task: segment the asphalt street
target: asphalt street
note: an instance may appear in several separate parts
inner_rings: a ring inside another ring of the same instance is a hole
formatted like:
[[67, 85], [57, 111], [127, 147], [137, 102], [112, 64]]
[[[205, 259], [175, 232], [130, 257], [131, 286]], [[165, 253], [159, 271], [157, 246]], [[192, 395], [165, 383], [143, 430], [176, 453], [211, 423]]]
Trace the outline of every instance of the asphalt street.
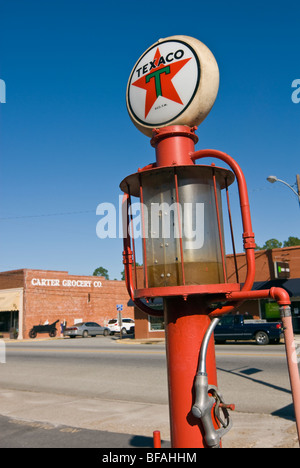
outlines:
[[[0, 448], [80, 448], [84, 449], [89, 448], [153, 448], [153, 438], [141, 435], [117, 433], [105, 431], [91, 430], [61, 425], [55, 425], [48, 423], [11, 418], [0, 415]], [[170, 448], [170, 442], [162, 440], [162, 448]]]
[[[152, 437], [153, 430], [161, 430], [163, 449], [170, 446], [164, 344], [139, 345], [129, 341], [118, 343], [110, 339], [52, 340], [7, 344], [7, 363], [0, 366], [1, 379], [0, 392], [0, 447], [7, 448], [22, 447], [109, 448], [151, 448], [153, 444]], [[232, 415], [234, 427], [223, 439], [223, 447], [294, 447], [298, 446], [283, 345], [262, 347], [248, 345], [216, 345], [219, 386], [227, 402], [236, 403], [236, 410]]]

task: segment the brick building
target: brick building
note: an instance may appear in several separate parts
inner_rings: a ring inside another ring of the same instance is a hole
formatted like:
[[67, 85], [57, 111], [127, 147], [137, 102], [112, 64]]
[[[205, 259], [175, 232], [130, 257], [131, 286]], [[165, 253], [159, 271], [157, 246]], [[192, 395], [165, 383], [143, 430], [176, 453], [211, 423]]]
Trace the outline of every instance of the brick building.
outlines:
[[[109, 319], [117, 317], [117, 304], [123, 304], [123, 316], [135, 318], [135, 338], [159, 338], [164, 337], [164, 328], [163, 319], [149, 317], [137, 309], [129, 298], [124, 281], [116, 281], [106, 280], [102, 277], [69, 275], [67, 271], [56, 271], [21, 269], [0, 273], [0, 334], [8, 336], [11, 329], [18, 329], [19, 338], [28, 338], [28, 334], [32, 326], [42, 324], [46, 322], [52, 323], [58, 320], [72, 326], [75, 321], [95, 321], [102, 325], [106, 325]], [[268, 289], [273, 286], [280, 286], [287, 290], [291, 296], [294, 332], [300, 333], [300, 246], [277, 249], [256, 251], [256, 274], [253, 289]], [[254, 316], [271, 320], [276, 320], [280, 319], [278, 305], [271, 300], [245, 301], [238, 311], [241, 313], [248, 312]], [[243, 252], [236, 256], [240, 284], [244, 282], [246, 273], [246, 265], [245, 256]], [[286, 262], [289, 266], [289, 278], [276, 278], [275, 270], [276, 262]], [[236, 282], [233, 254], [226, 256], [228, 282]], [[138, 266], [138, 286], [143, 288], [143, 268]], [[157, 299], [154, 304], [161, 308], [161, 300]]]
[[[294, 331], [300, 334], [300, 246], [295, 246], [291, 247], [279, 248], [274, 249], [255, 251], [255, 257], [256, 271], [254, 284], [252, 290], [270, 289], [272, 287], [281, 287], [289, 293], [291, 300], [291, 306]], [[274, 301], [266, 299], [247, 301], [240, 307], [240, 313], [248, 312], [254, 316], [272, 321], [271, 320], [280, 320], [280, 314], [278, 305]], [[245, 253], [236, 255], [239, 279], [240, 284], [245, 281], [246, 271], [246, 266]], [[226, 259], [228, 278], [228, 282], [235, 282], [236, 280], [233, 255], [227, 255]], [[289, 270], [280, 274], [278, 271], [281, 265], [286, 265]]]
[[54, 271], [22, 269], [0, 273], [0, 334], [7, 336], [12, 329], [17, 329], [19, 338], [28, 338], [29, 330], [35, 325], [43, 324], [47, 322], [52, 323], [59, 319], [58, 330], [60, 330], [60, 323], [65, 322], [69, 325], [73, 325], [75, 321], [94, 321], [102, 325], [106, 325], [109, 319], [117, 317], [117, 305], [123, 304], [123, 316], [134, 318], [133, 306], [128, 305], [129, 300], [124, 281], [108, 280], [102, 277], [69, 275], [67, 271]]
[[[287, 290], [291, 298], [291, 305], [294, 331], [300, 334], [300, 246], [280, 248], [269, 250], [255, 251], [256, 263], [256, 267], [255, 282], [252, 289], [269, 289], [274, 286], [281, 287]], [[253, 300], [244, 302], [238, 311], [242, 314], [247, 312], [257, 318], [262, 318], [270, 321], [275, 320], [280, 320], [280, 314], [278, 304], [271, 300], [265, 299], [261, 300]], [[136, 338], [164, 337], [163, 320], [149, 317], [135, 308], [135, 334]], [[236, 277], [235, 268], [234, 255], [226, 255], [227, 278], [229, 283], [244, 283], [247, 269], [245, 256], [244, 252], [236, 255], [238, 275], [238, 282]], [[289, 273], [281, 276], [290, 276], [287, 278], [277, 278], [276, 267], [281, 263], [287, 263], [289, 268]], [[139, 287], [143, 287], [143, 279], [142, 270], [139, 269], [140, 276], [138, 280]]]

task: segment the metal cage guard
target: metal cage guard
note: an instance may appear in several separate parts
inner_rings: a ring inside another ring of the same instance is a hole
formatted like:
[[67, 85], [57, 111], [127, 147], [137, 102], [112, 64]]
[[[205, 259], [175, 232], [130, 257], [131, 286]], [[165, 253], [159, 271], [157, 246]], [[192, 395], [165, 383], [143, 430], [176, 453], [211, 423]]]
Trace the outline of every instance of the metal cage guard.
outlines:
[[[244, 175], [241, 169], [234, 159], [225, 153], [215, 150], [201, 150], [196, 152], [190, 153], [190, 159], [192, 164], [198, 159], [210, 157], [222, 160], [232, 169], [237, 179], [242, 217], [244, 247], [246, 254], [247, 272], [245, 282], [241, 290], [237, 291], [235, 285], [227, 283], [223, 291], [219, 284], [217, 289], [226, 294], [224, 299], [231, 301], [226, 305], [218, 309], [207, 311], [210, 316], [222, 315], [231, 312], [250, 296], [244, 292], [250, 292], [254, 282], [255, 270], [255, 255], [254, 251], [255, 247], [254, 235], [252, 228], [248, 195], [246, 183]], [[125, 204], [123, 211], [126, 215], [126, 220], [123, 221], [125, 231], [124, 234], [124, 242], [123, 261], [125, 268], [125, 281], [128, 292], [135, 305], [144, 312], [150, 315], [162, 315], [160, 311], [155, 311], [140, 300], [135, 293], [137, 283], [133, 281], [133, 272], [132, 263], [134, 263], [134, 234], [129, 232], [130, 222], [130, 214], [131, 198], [130, 193], [124, 193], [123, 204]], [[147, 298], [162, 295], [163, 290], [165, 295], [170, 295], [173, 291], [168, 287], [148, 289], [146, 283], [146, 288], [140, 291], [141, 296]], [[189, 286], [188, 291], [197, 294], [209, 293], [213, 291], [212, 285], [198, 286]], [[176, 287], [176, 295], [181, 295], [186, 298], [187, 290], [183, 285]], [[156, 167], [155, 162], [138, 171], [147, 170]], [[223, 263], [223, 271], [225, 271], [225, 256], [223, 247], [221, 243]], [[270, 296], [269, 290], [264, 290], [265, 298]], [[140, 191], [141, 203], [143, 203], [143, 193], [141, 187]], [[230, 227], [232, 231], [230, 208], [229, 206]], [[227, 202], [229, 207], [228, 189], [227, 191]], [[251, 296], [255, 297], [256, 292], [252, 292]], [[220, 230], [220, 221], [218, 216], [219, 232]], [[234, 251], [234, 242], [232, 233], [232, 239]], [[218, 213], [218, 206], [216, 202], [216, 209]], [[236, 269], [237, 279], [238, 274]]]
[[[210, 157], [222, 160], [232, 169], [237, 179], [239, 194], [243, 227], [243, 238], [246, 257], [247, 270], [245, 283], [240, 291], [233, 290], [228, 292], [230, 284], [226, 283], [227, 292], [225, 294], [225, 300], [229, 301], [227, 305], [207, 312], [210, 317], [223, 315], [232, 312], [246, 300], [249, 299], [272, 298], [277, 301], [280, 306], [290, 306], [290, 298], [287, 292], [281, 288], [272, 288], [269, 290], [251, 291], [254, 282], [255, 272], [255, 243], [251, 220], [249, 201], [246, 182], [243, 172], [237, 162], [231, 157], [223, 152], [215, 150], [201, 150], [190, 154], [190, 157], [193, 162], [199, 159]], [[162, 316], [164, 312], [154, 310], [134, 294], [137, 286], [133, 279], [133, 270], [132, 265], [135, 257], [134, 244], [134, 236], [133, 231], [130, 237], [130, 216], [128, 206], [131, 207], [131, 198], [130, 193], [124, 193], [123, 202], [124, 206], [122, 212], [126, 214], [126, 220], [123, 220], [124, 230], [124, 242], [123, 261], [125, 269], [125, 282], [130, 297], [137, 307], [148, 315], [157, 316]], [[146, 299], [157, 293], [156, 296], [160, 296], [163, 289], [167, 295], [171, 293], [171, 288], [165, 287], [164, 288], [153, 288], [152, 292], [147, 288], [143, 291]], [[195, 294], [203, 294], [203, 289], [200, 285], [187, 288]], [[184, 297], [186, 296], [186, 290], [183, 285], [176, 287], [177, 295], [181, 292]], [[205, 292], [210, 289], [212, 285], [206, 285]], [[154, 164], [150, 164], [147, 168], [156, 166]], [[133, 250], [131, 244], [131, 236], [133, 240]]]

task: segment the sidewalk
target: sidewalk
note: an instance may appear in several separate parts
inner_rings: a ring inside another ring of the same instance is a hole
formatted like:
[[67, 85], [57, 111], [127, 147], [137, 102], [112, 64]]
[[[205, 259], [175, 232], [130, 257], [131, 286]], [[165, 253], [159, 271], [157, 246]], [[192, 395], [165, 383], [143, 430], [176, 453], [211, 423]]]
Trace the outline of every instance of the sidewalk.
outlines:
[[[161, 431], [162, 448], [170, 448], [169, 425], [169, 410], [167, 405], [150, 405], [138, 403], [114, 402], [111, 406], [109, 401], [78, 399], [71, 401], [68, 397], [61, 395], [29, 395], [24, 392], [12, 395], [1, 393], [0, 422], [0, 447], [27, 447], [40, 448], [44, 447], [85, 448], [136, 448], [140, 447], [153, 448], [153, 430]], [[299, 448], [295, 422], [271, 415], [240, 413], [234, 412], [232, 416], [233, 420], [233, 427], [222, 439], [222, 448]], [[17, 411], [11, 410], [9, 402], [14, 397], [18, 397], [19, 407]]]
[[[94, 399], [74, 398], [63, 395], [56, 395], [27, 392], [2, 390], [0, 394], [0, 447], [38, 447], [119, 448], [153, 447], [153, 430], [161, 431], [162, 448], [170, 448], [169, 425], [169, 412], [168, 405], [156, 405], [119, 401], [106, 401]], [[299, 448], [295, 422], [271, 415], [261, 414], [238, 413], [232, 412], [233, 427], [222, 439], [222, 448]]]

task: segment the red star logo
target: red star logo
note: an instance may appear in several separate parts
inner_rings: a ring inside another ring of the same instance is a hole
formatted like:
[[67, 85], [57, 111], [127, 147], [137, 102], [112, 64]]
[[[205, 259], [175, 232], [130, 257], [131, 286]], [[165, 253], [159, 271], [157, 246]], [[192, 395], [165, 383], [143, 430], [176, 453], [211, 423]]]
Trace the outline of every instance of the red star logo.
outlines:
[[132, 85], [140, 88], [146, 90], [145, 117], [146, 118], [152, 107], [160, 95], [161, 96], [168, 99], [183, 105], [183, 104], [172, 82], [172, 80], [177, 73], [181, 70], [190, 59], [189, 58], [173, 62], [167, 65], [160, 53], [159, 48], [157, 48], [152, 64], [155, 64], [154, 70], [143, 76], [133, 83]]

